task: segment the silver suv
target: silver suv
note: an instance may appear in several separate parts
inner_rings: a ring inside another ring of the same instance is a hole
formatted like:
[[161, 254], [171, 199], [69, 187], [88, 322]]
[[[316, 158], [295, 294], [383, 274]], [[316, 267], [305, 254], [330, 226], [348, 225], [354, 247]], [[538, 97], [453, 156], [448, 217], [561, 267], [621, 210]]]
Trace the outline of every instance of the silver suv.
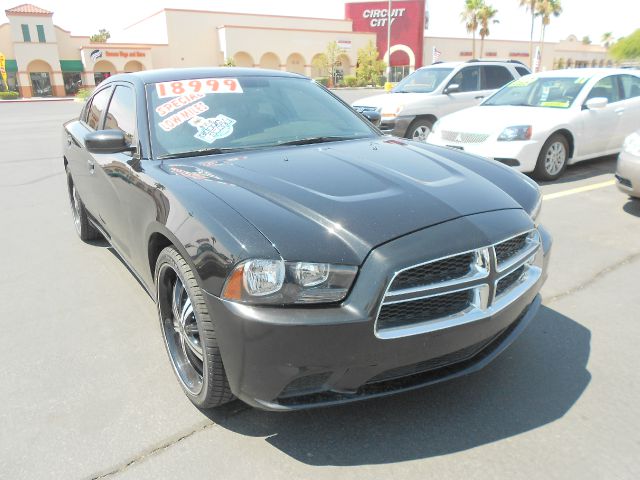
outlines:
[[361, 113], [366, 114], [376, 110], [381, 116], [380, 129], [384, 132], [395, 136], [409, 138], [420, 141], [425, 141], [434, 123], [443, 116], [477, 104], [483, 99], [508, 82], [530, 73], [529, 69], [520, 62], [511, 60], [501, 61], [470, 60], [466, 62], [441, 62], [421, 68], [406, 77], [389, 93], [364, 98], [354, 102], [352, 106]]

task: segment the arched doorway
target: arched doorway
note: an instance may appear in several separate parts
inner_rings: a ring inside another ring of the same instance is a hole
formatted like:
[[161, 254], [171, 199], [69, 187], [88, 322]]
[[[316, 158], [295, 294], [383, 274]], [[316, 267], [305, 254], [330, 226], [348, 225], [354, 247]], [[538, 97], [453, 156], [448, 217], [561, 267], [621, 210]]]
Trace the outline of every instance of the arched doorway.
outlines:
[[237, 52], [233, 57], [234, 62], [235, 66], [240, 67], [251, 68], [255, 66], [255, 62], [251, 55], [245, 52]]
[[38, 97], [48, 97], [53, 96], [52, 75], [52, 70], [49, 64], [42, 60], [34, 60], [28, 64], [27, 71], [29, 75], [31, 89], [31, 95]]
[[338, 60], [339, 64], [337, 70], [337, 75], [336, 81], [341, 82], [344, 77], [352, 74], [352, 68], [351, 61], [348, 55], [344, 54], [338, 55]]
[[296, 73], [304, 75], [305, 71], [305, 63], [304, 59], [301, 54], [295, 53], [288, 56], [286, 64], [286, 68], [288, 72]]
[[116, 69], [114, 65], [110, 62], [105, 60], [99, 60], [95, 65], [93, 70], [95, 83], [97, 85], [105, 79], [116, 73]]
[[260, 60], [260, 68], [279, 70], [280, 68], [280, 61], [278, 56], [275, 53], [270, 52], [263, 54]]
[[135, 72], [143, 71], [145, 69], [141, 62], [140, 62], [136, 60], [132, 60], [128, 62], [127, 62], [124, 67], [124, 72], [128, 73]]
[[315, 78], [328, 76], [328, 73], [325, 68], [321, 67], [322, 61], [325, 54], [319, 53], [312, 56], [311, 67], [311, 78]]

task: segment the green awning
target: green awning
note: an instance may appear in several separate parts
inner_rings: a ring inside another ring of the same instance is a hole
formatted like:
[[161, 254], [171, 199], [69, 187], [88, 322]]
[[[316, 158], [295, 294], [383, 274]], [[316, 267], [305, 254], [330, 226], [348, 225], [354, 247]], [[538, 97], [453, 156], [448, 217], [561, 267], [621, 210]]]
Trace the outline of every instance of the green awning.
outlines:
[[5, 68], [7, 72], [16, 72], [18, 71], [17, 62], [16, 60], [8, 59], [6, 59], [5, 64]]
[[60, 60], [61, 72], [83, 72], [84, 70], [83, 65], [81, 60]]

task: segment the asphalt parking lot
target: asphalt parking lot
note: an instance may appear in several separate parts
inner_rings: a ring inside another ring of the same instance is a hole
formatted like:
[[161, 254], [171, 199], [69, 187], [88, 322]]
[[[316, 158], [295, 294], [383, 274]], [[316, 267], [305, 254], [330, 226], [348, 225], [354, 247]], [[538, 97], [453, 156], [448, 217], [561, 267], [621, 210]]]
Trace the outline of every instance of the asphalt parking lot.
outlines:
[[606, 157], [571, 167], [560, 181], [542, 186], [545, 197], [541, 219], [555, 239], [548, 282], [543, 289], [544, 307], [523, 335], [496, 361], [477, 374], [407, 394], [340, 407], [286, 414], [259, 412], [236, 402], [214, 412], [198, 412], [181, 392], [165, 353], [153, 303], [117, 256], [105, 244], [87, 245], [76, 237], [68, 204], [62, 160], [61, 123], [76, 114], [80, 104], [69, 102], [0, 103], [0, 255], [3, 270], [0, 276], [0, 479], [62, 478], [66, 479], [261, 478], [349, 479], [354, 478], [460, 478], [631, 479], [640, 477], [640, 351], [636, 343], [640, 337], [640, 201], [631, 201], [612, 185], [615, 158]]

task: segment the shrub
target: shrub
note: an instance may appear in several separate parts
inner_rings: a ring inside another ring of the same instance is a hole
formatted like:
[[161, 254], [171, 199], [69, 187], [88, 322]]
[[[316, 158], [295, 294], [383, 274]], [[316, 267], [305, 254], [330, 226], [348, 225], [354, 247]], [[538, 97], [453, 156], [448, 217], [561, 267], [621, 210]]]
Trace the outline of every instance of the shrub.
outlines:
[[17, 99], [19, 96], [18, 92], [12, 91], [3, 91], [1, 92], [0, 93], [0, 99], [4, 99], [9, 100]]
[[346, 87], [353, 87], [357, 86], [358, 82], [356, 76], [352, 75], [346, 75], [343, 80]]
[[80, 100], [85, 101], [89, 98], [92, 92], [92, 89], [88, 88], [84, 87], [86, 88], [80, 88], [77, 93], [76, 92], [75, 98]]
[[316, 82], [326, 87], [328, 87], [329, 81], [328, 77], [319, 77], [315, 79]]
[[377, 81], [376, 86], [384, 86], [387, 80], [386, 77], [387, 76], [381, 75], [377, 78]]

